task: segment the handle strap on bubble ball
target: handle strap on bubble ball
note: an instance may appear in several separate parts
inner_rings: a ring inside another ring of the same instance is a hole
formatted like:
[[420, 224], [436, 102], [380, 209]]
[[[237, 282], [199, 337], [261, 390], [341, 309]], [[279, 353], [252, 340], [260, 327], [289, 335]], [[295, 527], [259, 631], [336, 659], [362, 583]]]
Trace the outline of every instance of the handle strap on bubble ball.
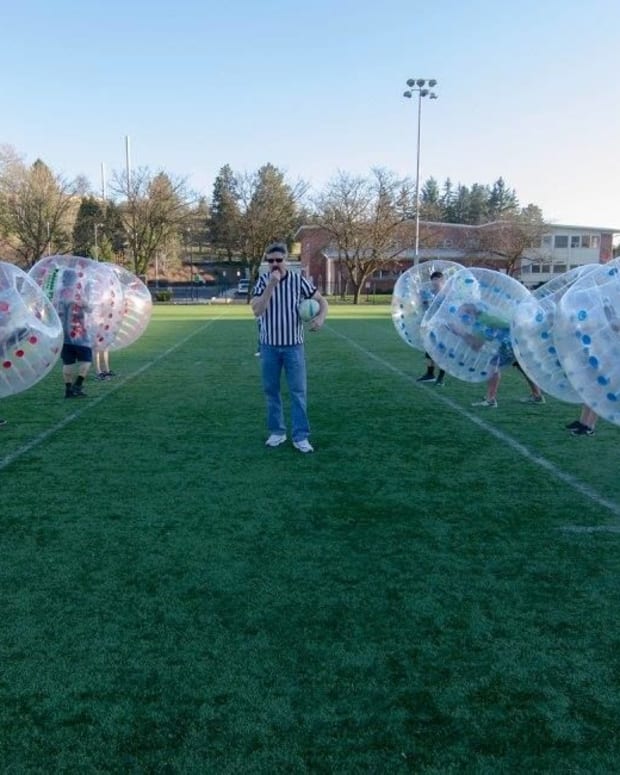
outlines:
[[43, 286], [43, 290], [46, 295], [48, 299], [52, 300], [59, 272], [59, 268], [56, 266], [48, 276]]

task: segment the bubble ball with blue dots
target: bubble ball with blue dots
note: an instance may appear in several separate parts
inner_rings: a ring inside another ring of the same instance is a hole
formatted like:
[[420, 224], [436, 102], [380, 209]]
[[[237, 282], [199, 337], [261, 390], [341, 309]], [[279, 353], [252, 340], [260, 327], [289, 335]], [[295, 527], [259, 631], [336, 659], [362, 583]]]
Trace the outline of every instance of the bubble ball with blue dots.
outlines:
[[422, 319], [421, 330], [424, 347], [435, 363], [449, 374], [459, 379], [470, 382], [484, 382], [498, 370], [514, 362], [510, 330], [511, 321], [518, 304], [530, 296], [529, 291], [516, 280], [508, 275], [485, 268], [464, 268], [453, 274], [446, 283], [442, 292], [433, 302]]
[[438, 271], [442, 273], [444, 282], [463, 267], [459, 263], [443, 260], [433, 260], [424, 262], [405, 271], [398, 279], [395, 285], [392, 300], [392, 319], [397, 332], [408, 345], [419, 350], [424, 350], [420, 328], [423, 316], [440, 290], [442, 283], [438, 283], [431, 280], [431, 275]]
[[557, 306], [554, 327], [554, 338], [560, 362], [572, 386], [582, 401], [600, 416], [620, 426], [620, 258], [606, 264], [597, 265], [564, 293]]
[[547, 282], [532, 292], [531, 298], [523, 300], [516, 308], [511, 324], [511, 337], [515, 355], [520, 365], [529, 378], [544, 392], [562, 401], [573, 403], [581, 403], [582, 399], [578, 392], [574, 389], [563, 367], [555, 338], [555, 321], [557, 305], [568, 290], [588, 274], [596, 270], [598, 265], [585, 265], [573, 269], [558, 276]]

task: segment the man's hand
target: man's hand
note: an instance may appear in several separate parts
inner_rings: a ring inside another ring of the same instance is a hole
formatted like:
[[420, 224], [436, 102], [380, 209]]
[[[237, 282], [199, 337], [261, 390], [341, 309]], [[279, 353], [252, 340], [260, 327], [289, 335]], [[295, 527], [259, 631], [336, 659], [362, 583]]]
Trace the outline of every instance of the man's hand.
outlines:
[[282, 279], [282, 275], [279, 269], [275, 267], [271, 272], [269, 279], [269, 284], [273, 287], [277, 285]]
[[317, 317], [313, 318], [309, 324], [309, 329], [312, 331], [318, 331], [323, 325], [325, 321], [325, 315], [318, 315]]

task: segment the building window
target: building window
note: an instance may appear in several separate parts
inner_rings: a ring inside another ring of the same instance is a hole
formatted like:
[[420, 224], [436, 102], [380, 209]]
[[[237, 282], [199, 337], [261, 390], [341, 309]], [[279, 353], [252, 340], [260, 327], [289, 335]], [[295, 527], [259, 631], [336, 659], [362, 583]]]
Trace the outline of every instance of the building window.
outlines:
[[531, 272], [534, 273], [540, 273], [541, 269], [540, 265], [536, 264], [532, 264], [534, 265], [531, 265]]
[[580, 236], [578, 235], [572, 235], [570, 239], [570, 246], [572, 249], [577, 248], [579, 248], [580, 244]]
[[557, 250], [557, 248], [568, 248], [568, 235], [556, 235], [554, 239], [554, 246]]
[[550, 248], [552, 245], [552, 235], [548, 234], [547, 235], [543, 235], [541, 241], [541, 247], [545, 247]]
[[600, 245], [600, 237], [597, 235], [592, 235], [591, 238], [590, 247], [598, 249]]
[[553, 267], [553, 273], [557, 273], [558, 274], [563, 273], [567, 271], [567, 268], [565, 264], [555, 264]]
[[526, 264], [521, 266], [521, 274], [531, 273], [531, 264]]
[[590, 235], [583, 235], [581, 239], [581, 247], [584, 248], [590, 248]]

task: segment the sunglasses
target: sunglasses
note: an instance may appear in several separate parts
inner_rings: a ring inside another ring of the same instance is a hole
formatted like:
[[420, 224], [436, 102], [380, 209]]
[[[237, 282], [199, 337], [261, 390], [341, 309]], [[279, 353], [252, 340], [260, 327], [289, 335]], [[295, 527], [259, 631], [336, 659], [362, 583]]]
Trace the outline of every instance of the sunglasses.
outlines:
[[282, 258], [267, 258], [266, 261], [267, 263], [271, 264], [275, 262], [278, 263], [282, 263], [284, 259]]

